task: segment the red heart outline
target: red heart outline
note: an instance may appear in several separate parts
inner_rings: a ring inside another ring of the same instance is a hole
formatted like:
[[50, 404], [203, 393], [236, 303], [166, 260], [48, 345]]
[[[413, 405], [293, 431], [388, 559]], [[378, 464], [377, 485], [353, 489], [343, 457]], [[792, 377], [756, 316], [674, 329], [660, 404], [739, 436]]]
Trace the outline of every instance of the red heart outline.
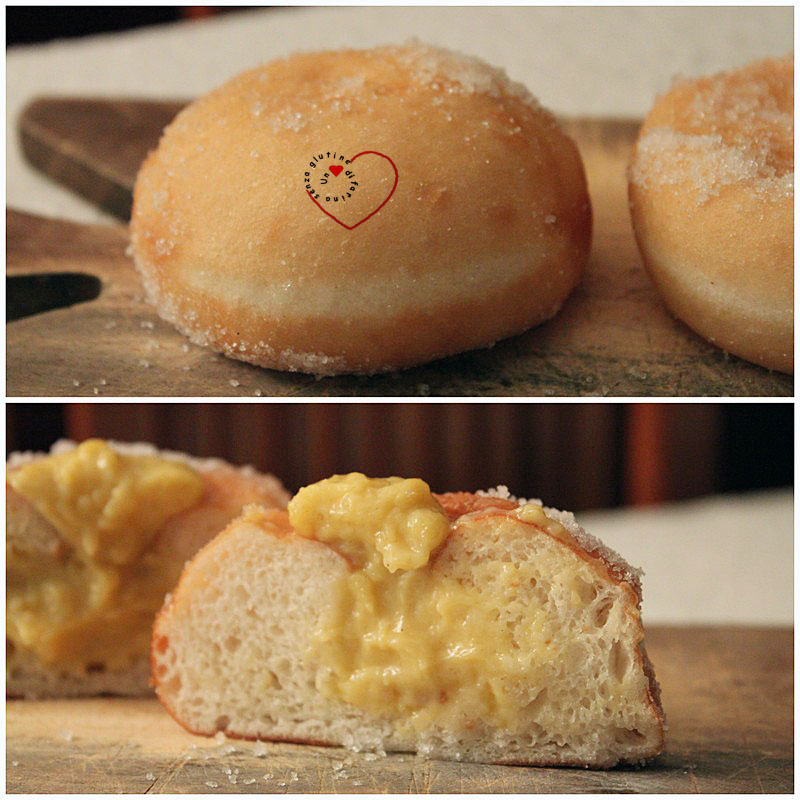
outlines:
[[307, 194], [318, 208], [324, 213], [336, 222], [348, 230], [352, 230], [360, 225], [379, 212], [391, 198], [397, 186], [399, 178], [399, 174], [396, 166], [392, 159], [386, 155], [377, 151], [363, 151], [350, 158], [350, 164], [362, 155], [373, 154], [386, 159], [391, 165], [395, 174], [395, 178], [394, 183], [389, 193], [382, 203], [373, 211], [354, 225], [350, 226], [342, 222], [318, 203], [311, 192], [307, 190]]

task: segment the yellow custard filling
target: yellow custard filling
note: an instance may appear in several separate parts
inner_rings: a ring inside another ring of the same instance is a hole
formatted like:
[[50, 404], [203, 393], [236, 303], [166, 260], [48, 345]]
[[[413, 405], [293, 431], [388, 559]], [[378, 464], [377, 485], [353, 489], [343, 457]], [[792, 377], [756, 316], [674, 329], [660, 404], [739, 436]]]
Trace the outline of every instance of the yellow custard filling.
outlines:
[[102, 440], [88, 440], [71, 451], [34, 461], [8, 473], [6, 482], [53, 526], [64, 545], [52, 553], [34, 552], [7, 543], [7, 638], [18, 648], [32, 652], [45, 663], [78, 666], [101, 664], [107, 668], [121, 667], [146, 652], [152, 618], [179, 574], [180, 564], [173, 565], [146, 551], [156, 533], [174, 516], [197, 505], [205, 494], [203, 478], [187, 465], [153, 455], [123, 455]]
[[[358, 472], [318, 482], [301, 490], [289, 504], [290, 522], [297, 533], [326, 543], [349, 560], [352, 568], [336, 587], [334, 602], [323, 613], [321, 623], [313, 637], [309, 656], [320, 665], [318, 684], [321, 692], [387, 718], [403, 721], [417, 731], [437, 725], [451, 729], [469, 729], [481, 721], [514, 730], [520, 721], [520, 686], [531, 687], [540, 665], [546, 661], [554, 634], [542, 609], [524, 608], [526, 623], [523, 630], [500, 621], [499, 604], [514, 603], [521, 574], [516, 564], [492, 560], [472, 566], [470, 577], [447, 575], [447, 565], [432, 565], [431, 556], [451, 532], [447, 516], [425, 482], [417, 479], [369, 479]], [[536, 506], [526, 506], [528, 519], [561, 528]]]
[[304, 536], [327, 543], [358, 567], [367, 568], [375, 562], [382, 564], [390, 573], [417, 568], [427, 564], [431, 551], [440, 545], [450, 531], [448, 518], [425, 482], [419, 479], [403, 479], [399, 478], [371, 479], [360, 473], [333, 477], [302, 488], [289, 504], [290, 521], [295, 531]]

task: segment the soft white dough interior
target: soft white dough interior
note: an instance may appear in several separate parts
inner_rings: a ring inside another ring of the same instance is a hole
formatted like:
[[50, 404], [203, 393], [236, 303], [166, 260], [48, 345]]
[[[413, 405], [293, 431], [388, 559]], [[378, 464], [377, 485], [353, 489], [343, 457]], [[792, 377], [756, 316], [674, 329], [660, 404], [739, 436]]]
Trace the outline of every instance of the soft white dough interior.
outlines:
[[[436, 568], [461, 582], [474, 584], [489, 603], [496, 605], [497, 624], [509, 626], [521, 639], [534, 614], [544, 613], [553, 638], [545, 661], [536, 661], [537, 680], [509, 687], [519, 701], [522, 723], [517, 733], [491, 728], [479, 722], [472, 730], [451, 731], [434, 727], [413, 738], [399, 735], [392, 722], [322, 695], [317, 689], [319, 667], [307, 658], [309, 641], [331, 597], [334, 583], [347, 573], [346, 563], [326, 546], [291, 534], [279, 537], [250, 522], [240, 521], [194, 559], [173, 599], [157, 623], [154, 640], [154, 667], [159, 694], [183, 725], [208, 735], [220, 730], [237, 735], [339, 744], [355, 748], [417, 751], [435, 757], [489, 762], [612, 765], [619, 761], [638, 762], [660, 748], [661, 730], [638, 649], [642, 637], [634, 593], [627, 584], [614, 582], [564, 544], [511, 518], [490, 526], [478, 516], [465, 517], [436, 559]], [[499, 564], [513, 565], [514, 581], [497, 580]]]

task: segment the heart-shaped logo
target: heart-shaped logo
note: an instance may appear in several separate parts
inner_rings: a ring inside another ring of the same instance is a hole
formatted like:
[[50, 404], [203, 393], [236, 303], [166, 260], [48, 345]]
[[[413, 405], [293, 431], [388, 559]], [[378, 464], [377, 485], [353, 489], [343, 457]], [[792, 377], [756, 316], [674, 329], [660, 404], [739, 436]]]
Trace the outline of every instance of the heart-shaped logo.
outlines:
[[[394, 173], [394, 180], [390, 190], [382, 202], [364, 217], [354, 224], [349, 225], [339, 219], [318, 202], [313, 193], [306, 188], [306, 192], [313, 202], [324, 213], [336, 222], [348, 230], [352, 230], [362, 224], [381, 210], [388, 202], [394, 193], [398, 183], [399, 177], [398, 171], [396, 165], [390, 157], [377, 151], [362, 151], [349, 159], [347, 163], [351, 164], [362, 156], [373, 155], [386, 160], [391, 167]], [[338, 176], [344, 168], [342, 166], [337, 165], [328, 167], [334, 175]]]

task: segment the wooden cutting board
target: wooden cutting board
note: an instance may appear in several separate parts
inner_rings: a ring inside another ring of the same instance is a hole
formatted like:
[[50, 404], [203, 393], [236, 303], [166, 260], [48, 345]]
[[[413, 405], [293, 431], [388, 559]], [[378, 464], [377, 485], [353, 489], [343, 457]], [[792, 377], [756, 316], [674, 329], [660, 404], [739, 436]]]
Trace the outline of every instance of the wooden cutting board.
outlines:
[[[44, 280], [12, 283], [17, 276], [63, 272], [97, 276], [102, 284], [96, 299], [22, 318], [7, 325], [9, 395], [268, 396], [312, 395], [573, 396], [785, 396], [793, 394], [793, 378], [757, 367], [717, 350], [669, 316], [641, 265], [629, 221], [624, 171], [639, 123], [629, 120], [573, 119], [564, 123], [580, 147], [586, 165], [595, 216], [593, 251], [586, 277], [556, 318], [538, 328], [484, 350], [468, 353], [407, 371], [374, 377], [315, 378], [250, 367], [191, 345], [158, 317], [143, 299], [139, 281], [125, 252], [125, 227], [80, 225], [11, 212], [8, 217], [8, 254], [9, 294], [22, 297], [21, 306], [37, 304]], [[137, 167], [181, 104], [140, 101], [44, 99], [31, 104], [20, 117], [20, 131], [25, 154], [39, 169], [125, 220]]]
[[381, 757], [334, 748], [212, 740], [188, 734], [173, 721], [155, 700], [98, 699], [62, 701], [7, 701], [7, 790], [12, 793], [145, 792], [438, 793], [636, 792], [653, 793], [790, 793], [793, 789], [793, 632], [789, 629], [717, 628], [655, 628], [648, 630], [647, 644], [661, 684], [669, 726], [666, 751], [647, 768], [620, 768], [609, 771], [507, 767], [423, 760], [407, 754]]

